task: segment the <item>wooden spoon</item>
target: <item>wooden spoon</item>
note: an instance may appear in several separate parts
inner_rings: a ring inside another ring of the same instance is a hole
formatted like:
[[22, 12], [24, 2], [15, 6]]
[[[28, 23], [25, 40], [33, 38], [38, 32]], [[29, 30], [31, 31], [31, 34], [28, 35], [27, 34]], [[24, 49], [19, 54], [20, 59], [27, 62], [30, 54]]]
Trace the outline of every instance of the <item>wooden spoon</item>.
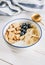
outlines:
[[41, 23], [41, 18], [42, 20], [41, 16], [38, 14], [33, 14], [31, 17], [33, 21], [38, 22], [40, 22], [43, 26], [44, 24], [42, 21]]
[[[33, 21], [38, 23], [39, 22], [44, 26], [45, 26], [43, 22], [41, 22], [41, 18], [42, 19], [40, 15], [38, 14], [33, 14], [31, 17]], [[45, 31], [45, 28], [43, 28], [44, 29]]]

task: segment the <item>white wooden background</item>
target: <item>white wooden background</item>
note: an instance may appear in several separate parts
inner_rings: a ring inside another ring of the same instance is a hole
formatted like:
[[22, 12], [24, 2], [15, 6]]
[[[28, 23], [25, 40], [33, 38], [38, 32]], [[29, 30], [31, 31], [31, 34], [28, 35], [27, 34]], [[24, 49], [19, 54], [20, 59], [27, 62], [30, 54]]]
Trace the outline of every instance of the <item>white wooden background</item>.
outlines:
[[[43, 25], [39, 23], [40, 27], [41, 25], [42, 31], [42, 37], [39, 42], [35, 45], [31, 47], [24, 49], [20, 49], [14, 48], [8, 45], [7, 44], [3, 38], [2, 34], [2, 30], [4, 26], [7, 22], [8, 20], [12, 20], [13, 19], [22, 17], [23, 18], [30, 18], [31, 15], [35, 13], [35, 12], [30, 13], [32, 12], [28, 13], [29, 12], [23, 12], [23, 13], [16, 15], [12, 17], [0, 16], [0, 65], [12, 65], [10, 63], [12, 63], [14, 65], [45, 65], [45, 29], [44, 31], [45, 27], [44, 25], [43, 27]], [[38, 12], [42, 17], [42, 21], [45, 25], [45, 6], [43, 10], [44, 11], [40, 11]], [[7, 62], [2, 61], [1, 59], [5, 60]], [[8, 61], [9, 63], [7, 63]], [[37, 13], [37, 12], [36, 11], [36, 13]]]

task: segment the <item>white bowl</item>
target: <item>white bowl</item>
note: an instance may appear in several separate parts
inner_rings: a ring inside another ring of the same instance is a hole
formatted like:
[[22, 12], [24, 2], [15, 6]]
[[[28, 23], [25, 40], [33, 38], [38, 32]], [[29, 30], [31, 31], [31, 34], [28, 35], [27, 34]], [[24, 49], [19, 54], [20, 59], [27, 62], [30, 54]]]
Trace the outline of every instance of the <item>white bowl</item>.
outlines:
[[[38, 23], [37, 25], [37, 23], [32, 21], [32, 20], [25, 18], [18, 18], [13, 20], [12, 20], [7, 23], [4, 27], [2, 33], [4, 40], [9, 44], [6, 40], [4, 37], [6, 31], [10, 24], [18, 22], [23, 22], [24, 23], [29, 21], [31, 23], [35, 25], [38, 29], [40, 33], [40, 37], [38, 41], [35, 43], [29, 46], [23, 44], [25, 43], [22, 41], [17, 42], [13, 44], [10, 44], [11, 45], [18, 48], [26, 48], [31, 46], [37, 43], [39, 43], [37, 42], [41, 39], [42, 33], [41, 27], [40, 27]], [[18, 43], [19, 43], [19, 44], [18, 45]]]

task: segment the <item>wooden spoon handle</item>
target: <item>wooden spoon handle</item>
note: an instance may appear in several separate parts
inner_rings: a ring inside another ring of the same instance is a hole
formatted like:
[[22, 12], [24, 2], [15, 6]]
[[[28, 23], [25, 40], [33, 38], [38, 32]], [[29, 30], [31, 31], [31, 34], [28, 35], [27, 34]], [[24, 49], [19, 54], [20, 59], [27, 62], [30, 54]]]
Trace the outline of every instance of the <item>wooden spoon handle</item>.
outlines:
[[45, 26], [43, 22], [40, 22], [41, 24]]
[[39, 22], [44, 26], [42, 27], [45, 32], [45, 24], [43, 22]]

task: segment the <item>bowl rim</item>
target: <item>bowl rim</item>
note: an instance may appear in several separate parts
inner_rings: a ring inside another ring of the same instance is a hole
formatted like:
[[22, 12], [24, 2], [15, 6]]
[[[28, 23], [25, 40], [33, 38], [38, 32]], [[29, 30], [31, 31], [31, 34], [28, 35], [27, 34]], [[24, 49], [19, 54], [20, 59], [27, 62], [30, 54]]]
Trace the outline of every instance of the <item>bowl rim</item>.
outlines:
[[[10, 45], [17, 48], [25, 48], [30, 47], [38, 43], [42, 36], [42, 30], [40, 26], [37, 22], [32, 21], [31, 19], [25, 18], [17, 18], [12, 20], [11, 20], [7, 22], [4, 26], [2, 30], [2, 35], [4, 40]], [[4, 34], [3, 34], [6, 26], [10, 23], [15, 20], [22, 20], [22, 19], [31, 21], [35, 23], [40, 29], [41, 34], [39, 40], [33, 44], [28, 46], [15, 46], [7, 42], [5, 38], [4, 39]]]

